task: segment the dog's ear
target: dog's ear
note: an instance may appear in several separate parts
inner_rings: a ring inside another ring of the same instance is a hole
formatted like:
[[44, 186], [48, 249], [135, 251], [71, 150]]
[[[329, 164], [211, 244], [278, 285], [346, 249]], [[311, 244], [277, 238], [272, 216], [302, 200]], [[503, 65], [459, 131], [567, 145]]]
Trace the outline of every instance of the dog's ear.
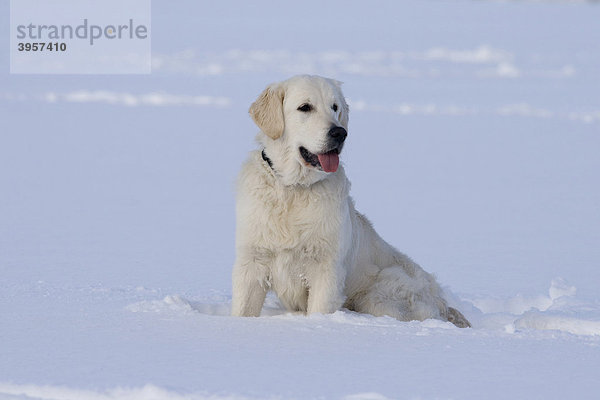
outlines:
[[348, 131], [349, 115], [349, 107], [345, 99], [341, 89], [343, 82], [331, 79], [331, 81], [337, 89], [338, 93], [338, 96], [340, 100], [340, 112], [339, 121], [344, 128]]
[[283, 133], [285, 127], [283, 111], [283, 102], [285, 91], [281, 84], [272, 84], [267, 87], [259, 96], [255, 102], [250, 107], [249, 112], [256, 125], [268, 136], [273, 139], [278, 139]]

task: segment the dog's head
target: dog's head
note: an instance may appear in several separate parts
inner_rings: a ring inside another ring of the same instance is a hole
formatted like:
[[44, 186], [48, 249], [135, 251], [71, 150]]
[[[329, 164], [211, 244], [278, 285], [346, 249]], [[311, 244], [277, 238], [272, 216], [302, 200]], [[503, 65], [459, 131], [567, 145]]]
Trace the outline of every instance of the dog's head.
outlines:
[[341, 90], [341, 82], [317, 76], [302, 75], [294, 77], [286, 81], [269, 85], [251, 106], [249, 112], [254, 121], [262, 131], [258, 138], [264, 147], [267, 155], [273, 162], [273, 168], [286, 184], [300, 184], [309, 185], [324, 178], [330, 173], [336, 172], [339, 166], [339, 157], [347, 135], [348, 119], [348, 107]]

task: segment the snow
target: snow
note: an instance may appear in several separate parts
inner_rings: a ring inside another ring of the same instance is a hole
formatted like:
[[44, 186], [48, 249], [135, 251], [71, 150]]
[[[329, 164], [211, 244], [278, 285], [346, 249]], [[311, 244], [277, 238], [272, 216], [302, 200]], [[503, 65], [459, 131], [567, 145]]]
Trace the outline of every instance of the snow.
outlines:
[[194, 106], [201, 106], [212, 105], [220, 107], [229, 106], [230, 100], [224, 97], [200, 96], [176, 95], [162, 92], [155, 92], [137, 95], [123, 92], [117, 92], [98, 90], [100, 91], [80, 91], [61, 94], [50, 92], [44, 94], [43, 99], [51, 104], [60, 101], [76, 103], [98, 102], [115, 105], [136, 106], [140, 105], [161, 106], [179, 106], [183, 105]]
[[[600, 388], [597, 371], [600, 363], [600, 188], [600, 39], [597, 5], [587, 2], [419, 2], [386, 2], [373, 9], [360, 2], [307, 2], [300, 4], [263, 1], [249, 3], [153, 2], [153, 75], [18, 75], [0, 74], [0, 399], [86, 400], [273, 399], [595, 399]], [[441, 321], [403, 322], [340, 310], [332, 315], [287, 314], [270, 295], [259, 319], [230, 318], [230, 276], [234, 255], [234, 181], [257, 132], [246, 110], [267, 83], [298, 73], [316, 73], [342, 80], [351, 108], [349, 142], [342, 156], [358, 209], [368, 215], [381, 235], [438, 277], [451, 304], [463, 310], [474, 326], [463, 330]], [[383, 180], [393, 182], [398, 190], [382, 193]], [[8, 16], [8, 1], [0, 9]], [[7, 50], [0, 57], [8, 65]]]

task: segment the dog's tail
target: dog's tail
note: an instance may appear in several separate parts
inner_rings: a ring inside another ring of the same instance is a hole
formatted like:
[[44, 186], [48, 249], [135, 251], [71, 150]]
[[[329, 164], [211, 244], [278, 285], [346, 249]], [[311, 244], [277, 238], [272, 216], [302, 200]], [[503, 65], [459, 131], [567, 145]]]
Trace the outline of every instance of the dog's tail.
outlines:
[[472, 327], [470, 323], [462, 313], [456, 309], [452, 307], [448, 307], [447, 317], [448, 321], [452, 323], [456, 326], [460, 328], [467, 328]]

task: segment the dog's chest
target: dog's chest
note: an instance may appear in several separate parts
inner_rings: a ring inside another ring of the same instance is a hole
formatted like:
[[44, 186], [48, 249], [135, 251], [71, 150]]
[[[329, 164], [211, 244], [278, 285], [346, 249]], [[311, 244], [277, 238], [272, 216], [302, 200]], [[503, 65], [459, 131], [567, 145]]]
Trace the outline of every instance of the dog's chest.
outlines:
[[339, 237], [340, 233], [339, 200], [336, 196], [303, 188], [294, 192], [277, 193], [278, 196], [261, 208], [264, 214], [256, 231], [262, 233], [262, 243], [257, 243], [259, 248], [266, 248], [268, 255], [264, 262], [269, 268], [269, 283], [288, 309], [306, 311], [307, 290], [310, 286], [310, 281], [330, 267], [338, 252]]
[[344, 228], [348, 229], [348, 185], [342, 170], [327, 179], [307, 187], [303, 186], [283, 186], [264, 168], [259, 164], [260, 168], [250, 170], [252, 173], [243, 176], [241, 191], [239, 193], [237, 211], [238, 215], [237, 244], [239, 249], [251, 252], [256, 260], [276, 274], [278, 270], [297, 276], [312, 268], [316, 264], [326, 263], [337, 258], [340, 248], [341, 234]]
[[274, 193], [267, 203], [258, 207], [257, 212], [263, 215], [259, 222], [262, 226], [259, 231], [264, 232], [265, 246], [275, 251], [288, 250], [297, 250], [300, 254], [314, 252], [331, 241], [335, 242], [339, 233], [339, 200], [336, 195], [324, 190], [315, 190], [315, 188], [297, 188], [293, 190], [283, 190]]

